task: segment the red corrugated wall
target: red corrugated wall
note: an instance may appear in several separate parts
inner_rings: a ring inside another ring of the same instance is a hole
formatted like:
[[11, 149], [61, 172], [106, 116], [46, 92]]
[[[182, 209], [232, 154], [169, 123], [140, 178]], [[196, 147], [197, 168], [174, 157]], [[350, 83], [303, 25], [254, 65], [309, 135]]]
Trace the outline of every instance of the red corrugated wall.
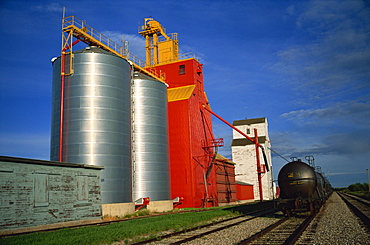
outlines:
[[[169, 123], [169, 140], [170, 162], [171, 190], [172, 198], [183, 197], [182, 204], [176, 207], [202, 207], [217, 206], [217, 192], [215, 168], [212, 168], [206, 181], [205, 178], [212, 162], [213, 148], [206, 146], [211, 146], [213, 137], [211, 115], [201, 109], [201, 104], [208, 104], [204, 91], [202, 65], [194, 59], [190, 59], [155, 67], [157, 72], [161, 71], [166, 73], [166, 80], [170, 88], [180, 87], [190, 85], [195, 85], [194, 91], [188, 99], [170, 102], [168, 103]], [[181, 75], [180, 66], [185, 66], [185, 72]]]

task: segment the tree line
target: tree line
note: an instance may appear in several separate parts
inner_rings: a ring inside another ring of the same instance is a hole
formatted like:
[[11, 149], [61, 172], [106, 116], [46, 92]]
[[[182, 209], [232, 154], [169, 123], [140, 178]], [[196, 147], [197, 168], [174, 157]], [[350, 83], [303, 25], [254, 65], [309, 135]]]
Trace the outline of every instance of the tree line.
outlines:
[[351, 192], [364, 191], [369, 191], [369, 187], [367, 182], [366, 184], [365, 182], [363, 183], [359, 183], [353, 184], [349, 186], [348, 185], [348, 190], [353, 191]]

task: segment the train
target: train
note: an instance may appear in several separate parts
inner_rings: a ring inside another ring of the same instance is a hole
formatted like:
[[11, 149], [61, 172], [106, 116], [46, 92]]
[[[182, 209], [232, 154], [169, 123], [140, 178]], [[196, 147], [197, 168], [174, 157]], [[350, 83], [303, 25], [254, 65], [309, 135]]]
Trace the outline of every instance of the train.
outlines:
[[278, 175], [278, 183], [280, 190], [280, 198], [278, 202], [278, 208], [282, 210], [287, 216], [292, 216], [293, 213], [304, 212], [310, 211], [312, 214], [316, 213], [329, 197], [332, 193], [333, 189], [330, 183], [317, 168], [298, 159], [290, 162], [283, 166]]

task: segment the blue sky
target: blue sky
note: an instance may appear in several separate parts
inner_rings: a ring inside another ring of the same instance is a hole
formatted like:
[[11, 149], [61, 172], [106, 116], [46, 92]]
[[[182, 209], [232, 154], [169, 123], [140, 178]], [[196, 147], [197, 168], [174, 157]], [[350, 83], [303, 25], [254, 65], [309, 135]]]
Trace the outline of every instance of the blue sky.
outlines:
[[[51, 58], [60, 55], [62, 6], [67, 8], [66, 16], [75, 16], [119, 43], [122, 35], [130, 42], [130, 52], [144, 59], [144, 40], [136, 32], [145, 17], [151, 16], [165, 27], [168, 33], [177, 32], [179, 36], [180, 53], [194, 52], [204, 65], [205, 88], [213, 110], [229, 122], [246, 118], [267, 117], [272, 148], [286, 158], [313, 155], [334, 186], [341, 187], [354, 183], [367, 181], [365, 170], [370, 167], [370, 2], [360, 0], [328, 1], [216, 1], [145, 1], [41, 1], [1, 0], [0, 5], [0, 23], [2, 51], [0, 58], [0, 155], [49, 160], [51, 97]], [[214, 134], [225, 139], [226, 144], [219, 152], [230, 159], [232, 131], [221, 122], [214, 119]], [[273, 160], [275, 176], [286, 162], [275, 154]]]

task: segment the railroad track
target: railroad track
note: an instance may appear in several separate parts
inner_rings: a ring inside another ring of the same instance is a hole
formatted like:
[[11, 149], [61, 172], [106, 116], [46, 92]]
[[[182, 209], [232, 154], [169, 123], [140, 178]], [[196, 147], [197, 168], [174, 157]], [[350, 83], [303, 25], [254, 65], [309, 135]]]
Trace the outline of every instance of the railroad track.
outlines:
[[251, 237], [238, 243], [238, 245], [251, 244], [294, 244], [308, 226], [315, 216], [310, 215], [305, 215], [307, 216], [291, 217], [287, 217], [281, 220], [259, 232]]
[[[206, 236], [215, 233], [232, 228], [234, 226], [244, 223], [248, 227], [250, 221], [258, 218], [262, 219], [266, 219], [266, 215], [276, 214], [278, 210], [268, 210], [268, 211], [257, 213], [253, 216], [249, 214], [232, 218], [189, 230], [174, 233], [136, 243], [134, 243], [135, 245], [142, 244], [184, 244], [189, 242], [189, 244], [215, 244], [211, 241], [208, 241]], [[308, 213], [295, 217], [286, 217], [277, 221], [271, 221], [272, 225], [267, 225], [259, 232], [248, 238], [247, 234], [243, 239], [233, 242], [233, 244], [243, 245], [246, 244], [294, 244], [305, 230], [308, 226], [315, 216], [309, 215]], [[283, 217], [281, 213], [279, 217]]]
[[370, 231], [370, 201], [361, 198], [356, 196], [344, 193], [339, 193], [338, 191], [338, 194], [344, 201], [349, 207], [353, 212], [355, 214], [360, 218], [366, 228]]
[[204, 236], [221, 231], [258, 218], [278, 212], [278, 210], [274, 209], [269, 209], [267, 210], [261, 210], [254, 212], [249, 213], [235, 217], [226, 219], [209, 224], [188, 229], [168, 234], [136, 243], [132, 243], [132, 245], [151, 244], [181, 244], [196, 240], [197, 239], [202, 239]]

